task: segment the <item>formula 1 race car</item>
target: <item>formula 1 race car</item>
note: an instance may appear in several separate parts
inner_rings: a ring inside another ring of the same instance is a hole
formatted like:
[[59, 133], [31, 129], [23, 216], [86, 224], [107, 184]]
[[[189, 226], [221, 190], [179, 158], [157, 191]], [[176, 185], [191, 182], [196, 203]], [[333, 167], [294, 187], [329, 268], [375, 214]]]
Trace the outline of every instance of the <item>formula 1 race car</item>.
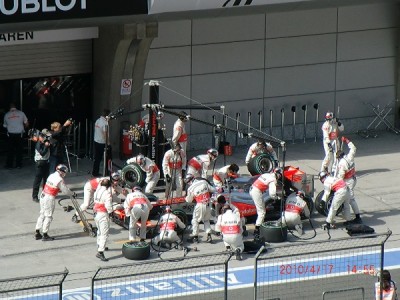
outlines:
[[[257, 216], [257, 212], [254, 202], [249, 194], [249, 190], [252, 184], [260, 175], [246, 176], [236, 178], [230, 182], [223, 193], [227, 201], [234, 205], [239, 209], [241, 216], [245, 218], [247, 223], [254, 222]], [[311, 213], [314, 208], [313, 198], [314, 188], [313, 176], [309, 175], [297, 168], [290, 166], [284, 167], [284, 190], [282, 194], [282, 185], [277, 187], [277, 195], [283, 195], [283, 199], [285, 199], [296, 190], [303, 190], [306, 196], [306, 201]], [[153, 206], [149, 216], [149, 225], [154, 224], [154, 221], [158, 221], [165, 205], [170, 205], [174, 213], [178, 215], [186, 225], [191, 221], [195, 203], [187, 203], [184, 197], [180, 197], [168, 199], [160, 199], [156, 196], [152, 194], [147, 194], [148, 198], [152, 202]], [[282, 201], [282, 197], [276, 200], [271, 199], [268, 192], [263, 194], [263, 198], [266, 204], [266, 221], [275, 220], [280, 218], [281, 211], [285, 205]], [[125, 216], [122, 206], [118, 206], [112, 214], [112, 220], [116, 223], [126, 228], [129, 228], [129, 221]], [[216, 194], [211, 197], [212, 205], [212, 214], [215, 218], [218, 214], [219, 208], [216, 200], [219, 195]]]

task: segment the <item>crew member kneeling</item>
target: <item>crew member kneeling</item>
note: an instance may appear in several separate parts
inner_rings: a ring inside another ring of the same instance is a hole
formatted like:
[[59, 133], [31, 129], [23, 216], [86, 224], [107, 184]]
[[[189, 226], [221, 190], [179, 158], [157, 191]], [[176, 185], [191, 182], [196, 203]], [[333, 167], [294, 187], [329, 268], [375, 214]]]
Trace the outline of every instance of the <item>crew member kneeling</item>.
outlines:
[[305, 195], [303, 191], [297, 191], [297, 193], [290, 194], [286, 200], [285, 209], [282, 215], [282, 224], [287, 226], [290, 229], [295, 229], [301, 236], [303, 233], [303, 228], [301, 220], [301, 216], [303, 213], [306, 218], [310, 217], [310, 212], [308, 207], [306, 201], [304, 201]]
[[159, 235], [153, 238], [152, 242], [156, 245], [161, 242], [172, 244], [173, 243], [181, 244], [181, 240], [178, 235], [176, 231], [177, 227], [182, 228], [180, 229], [185, 229], [185, 224], [174, 214], [168, 205], [165, 209], [165, 213], [161, 217], [159, 221], [160, 231]]
[[222, 214], [219, 215], [217, 222], [215, 226], [215, 230], [222, 233], [224, 243], [227, 250], [233, 251], [236, 255], [236, 260], [241, 260], [241, 254], [244, 250], [244, 246], [242, 234], [242, 230], [240, 214], [237, 212], [233, 212], [229, 205], [225, 204], [221, 210]]

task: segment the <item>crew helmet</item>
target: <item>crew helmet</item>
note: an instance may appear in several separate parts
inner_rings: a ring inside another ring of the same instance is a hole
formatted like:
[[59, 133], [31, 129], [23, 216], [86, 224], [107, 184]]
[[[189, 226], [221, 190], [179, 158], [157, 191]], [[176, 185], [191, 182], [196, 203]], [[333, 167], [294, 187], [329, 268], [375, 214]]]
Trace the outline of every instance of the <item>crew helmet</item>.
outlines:
[[137, 191], [142, 192], [142, 188], [139, 186], [134, 186], [132, 189], [133, 192]]
[[209, 154], [213, 160], [217, 158], [219, 154], [218, 150], [214, 148], [211, 148], [207, 150], [207, 154]]
[[194, 175], [192, 174], [187, 174], [185, 177], [184, 182], [187, 184], [191, 183], [194, 179]]
[[166, 206], [165, 208], [165, 212], [167, 213], [171, 213], [172, 211], [171, 207], [170, 206]]
[[221, 205], [224, 205], [226, 203], [226, 199], [224, 195], [219, 195], [217, 198], [217, 203]]
[[296, 193], [296, 196], [301, 197], [299, 198], [304, 199], [305, 198], [305, 194], [304, 191], [300, 190], [299, 189]]
[[119, 171], [115, 171], [117, 172], [113, 172], [110, 177], [112, 181], [116, 182], [120, 180], [121, 178], [121, 172]]
[[63, 174], [65, 176], [67, 172], [68, 174], [69, 170], [67, 166], [63, 164], [59, 164], [58, 166], [57, 164], [56, 171], [57, 171], [61, 174]]
[[228, 169], [233, 172], [236, 173], [239, 171], [239, 166], [236, 164], [234, 163], [230, 165]]
[[145, 156], [142, 154], [138, 154], [136, 157], [136, 163], [141, 166], [144, 165], [145, 161]]
[[181, 147], [180, 143], [175, 143], [177, 144], [174, 144], [172, 149], [176, 152], [181, 150], [182, 149], [182, 145]]
[[183, 121], [187, 121], [189, 118], [188, 114], [184, 111], [182, 111], [178, 114], [180, 114], [179, 117], [179, 119]]
[[266, 142], [264, 140], [260, 139], [257, 141], [257, 145], [260, 147], [266, 148], [267, 146]]
[[325, 182], [323, 181], [327, 178], [325, 177], [328, 177], [328, 173], [324, 171], [321, 171], [318, 176], [319, 176], [319, 179], [321, 182]]
[[333, 112], [327, 112], [325, 115], [325, 119], [328, 120], [332, 120], [334, 116]]

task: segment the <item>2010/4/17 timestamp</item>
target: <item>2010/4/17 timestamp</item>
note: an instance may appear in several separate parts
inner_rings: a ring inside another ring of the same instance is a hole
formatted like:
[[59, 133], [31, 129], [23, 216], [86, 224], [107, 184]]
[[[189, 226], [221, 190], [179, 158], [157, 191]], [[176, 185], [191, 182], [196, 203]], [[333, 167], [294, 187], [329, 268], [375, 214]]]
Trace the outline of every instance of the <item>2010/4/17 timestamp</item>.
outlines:
[[306, 264], [287, 264], [283, 265], [280, 265], [280, 275], [289, 275], [296, 274], [301, 275], [308, 274], [312, 275], [325, 274], [330, 274], [332, 273], [334, 269], [334, 265], [332, 264], [310, 265]]

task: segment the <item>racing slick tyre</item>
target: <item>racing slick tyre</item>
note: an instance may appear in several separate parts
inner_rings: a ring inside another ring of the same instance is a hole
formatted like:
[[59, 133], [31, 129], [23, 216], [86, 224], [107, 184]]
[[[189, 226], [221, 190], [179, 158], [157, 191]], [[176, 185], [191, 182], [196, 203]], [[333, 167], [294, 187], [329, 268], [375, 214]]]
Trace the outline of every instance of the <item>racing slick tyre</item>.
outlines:
[[266, 173], [272, 172], [274, 168], [274, 164], [273, 159], [271, 155], [267, 153], [262, 153], [250, 159], [250, 160], [247, 166], [249, 171], [252, 176], [256, 175], [260, 175]]
[[283, 242], [287, 240], [287, 227], [286, 225], [282, 225], [282, 223], [277, 221], [269, 221], [262, 224], [261, 223], [260, 230], [260, 236], [265, 242], [269, 242], [276, 243]]
[[150, 244], [146, 242], [128, 242], [123, 244], [122, 249], [122, 253], [124, 257], [130, 260], [144, 260], [150, 257]]
[[[327, 201], [322, 200], [322, 197], [324, 193], [324, 191], [321, 191], [317, 196], [315, 200], [315, 207], [318, 212], [324, 216], [327, 216], [329, 212], [330, 207], [333, 199], [334, 193], [331, 193], [328, 198]], [[341, 212], [343, 208], [343, 204], [338, 210], [336, 214], [337, 215], [339, 215]]]
[[125, 183], [125, 184], [131, 188], [135, 187], [133, 186], [138, 186], [143, 187], [145, 184], [145, 174], [142, 170], [138, 164], [133, 163], [127, 165], [123, 167], [122, 172], [122, 179]]

